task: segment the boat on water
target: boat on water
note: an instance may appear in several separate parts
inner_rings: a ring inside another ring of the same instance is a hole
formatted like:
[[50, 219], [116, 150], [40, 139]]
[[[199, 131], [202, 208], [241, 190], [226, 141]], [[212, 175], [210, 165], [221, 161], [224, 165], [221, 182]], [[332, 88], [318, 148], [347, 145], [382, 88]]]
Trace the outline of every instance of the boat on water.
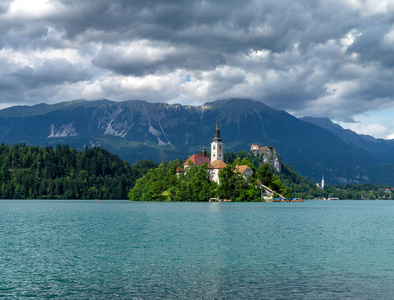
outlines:
[[209, 202], [232, 202], [232, 200], [228, 199], [211, 198], [210, 197]]
[[274, 198], [273, 202], [303, 202], [305, 201], [301, 198], [298, 198], [284, 199]]

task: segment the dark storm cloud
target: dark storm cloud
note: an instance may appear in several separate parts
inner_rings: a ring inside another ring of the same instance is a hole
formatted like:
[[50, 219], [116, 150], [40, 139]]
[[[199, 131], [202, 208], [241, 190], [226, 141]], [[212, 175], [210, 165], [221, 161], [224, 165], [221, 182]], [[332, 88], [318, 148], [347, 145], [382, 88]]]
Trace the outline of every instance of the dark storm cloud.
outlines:
[[[323, 42], [330, 37], [339, 36], [347, 32], [354, 24], [348, 14], [343, 13], [340, 6], [332, 2], [328, 5], [281, 1], [243, 1], [241, 5], [238, 1], [84, 1], [58, 1], [63, 5], [62, 11], [42, 19], [26, 20], [20, 19], [9, 21], [6, 27], [11, 39], [18, 32], [26, 32], [26, 35], [35, 38], [47, 30], [48, 26], [55, 27], [65, 32], [65, 39], [74, 40], [80, 37], [84, 41], [93, 40], [97, 42], [107, 42], [112, 43], [124, 40], [146, 39], [158, 41], [170, 41], [175, 43], [191, 45], [203, 48], [207, 47], [217, 51], [233, 53], [251, 48], [263, 48], [281, 52], [294, 42], [300, 41], [303, 47], [307, 47], [310, 43]], [[25, 30], [32, 27], [39, 27], [31, 33]], [[101, 33], [91, 35], [93, 30]], [[338, 26], [331, 26], [334, 22]]]
[[70, 63], [66, 60], [62, 59], [54, 59], [46, 61], [41, 65], [39, 65], [34, 68], [29, 67], [25, 67], [15, 72], [10, 74], [10, 76], [15, 78], [20, 84], [28, 88], [33, 88], [33, 87], [57, 84], [69, 83], [87, 80], [91, 75], [88, 70], [84, 69], [79, 69]]
[[[252, 97], [280, 109], [288, 109], [296, 113], [350, 120], [354, 114], [394, 104], [392, 83], [394, 59], [394, 6], [392, 2], [355, 1], [321, 1], [247, 0], [243, 1], [195, 0], [121, 0], [117, 1], [99, 0], [53, 0], [40, 12], [14, 12], [11, 1], [2, 1], [0, 5], [0, 90], [0, 102], [7, 102], [10, 94], [3, 91], [13, 91], [23, 99], [24, 95], [42, 100], [35, 88], [40, 85], [43, 94], [48, 95], [57, 86], [61, 91], [79, 98], [83, 97], [112, 98], [116, 100], [131, 99], [141, 95], [152, 101], [178, 101], [198, 103], [226, 97]], [[42, 58], [47, 51], [51, 59]], [[78, 95], [82, 88], [84, 94]]]
[[13, 0], [2, 0], [0, 3], [0, 14], [1, 14], [5, 13], [9, 11], [10, 5], [12, 1]]
[[0, 60], [0, 67], [2, 75], [0, 78], [0, 94], [2, 95], [3, 101], [6, 100], [18, 101], [22, 96], [22, 98], [28, 95], [30, 90], [44, 89], [53, 86], [58, 86], [64, 84], [68, 84], [86, 80], [91, 77], [90, 70], [76, 66], [64, 59], [47, 59], [42, 64], [37, 65], [33, 68], [28, 66], [21, 67], [17, 64], [4, 63], [4, 60]]
[[[114, 43], [124, 40], [132, 40], [145, 39], [156, 41], [174, 42], [179, 46], [186, 45], [198, 48], [207, 48], [224, 53], [235, 53], [253, 48], [261, 48], [268, 49], [278, 52], [284, 51], [290, 45], [296, 42], [300, 42], [302, 47], [307, 47], [311, 44], [323, 42], [330, 38], [337, 38], [344, 34], [355, 25], [354, 13], [343, 13], [340, 3], [331, 2], [325, 5], [318, 2], [258, 1], [245, 0], [241, 5], [239, 1], [81, 1], [59, 1], [63, 6], [61, 12], [42, 18], [27, 21], [23, 19], [9, 21], [7, 27], [8, 38], [15, 39], [15, 34], [25, 32], [26, 37], [36, 38], [42, 36], [47, 30], [48, 26], [55, 27], [65, 32], [65, 39], [85, 41], [93, 40], [97, 42]], [[27, 28], [38, 27], [30, 33]]]
[[[349, 47], [348, 51], [352, 52], [352, 51], [360, 54], [363, 61], [373, 62], [374, 61], [378, 61], [384, 66], [390, 68], [394, 66], [394, 48], [393, 44], [388, 43], [386, 36], [393, 30], [393, 24], [388, 24], [374, 23], [370, 27], [363, 30], [361, 35], [357, 39], [354, 44]], [[394, 39], [394, 34], [392, 38]]]
[[[134, 50], [129, 51], [128, 45], [115, 49], [112, 47], [104, 47], [97, 56], [93, 59], [92, 63], [97, 66], [106, 69], [125, 75], [130, 75], [141, 76], [158, 72], [163, 73], [172, 71], [176, 69], [209, 70], [214, 68], [219, 65], [224, 65], [225, 61], [221, 53], [207, 49], [203, 49], [199, 52], [192, 48], [188, 49], [175, 49], [169, 45], [163, 44], [162, 47], [154, 47], [150, 49], [154, 52], [154, 57], [149, 57], [146, 52], [136, 49], [139, 46], [129, 47]], [[145, 45], [149, 48], [151, 46]]]

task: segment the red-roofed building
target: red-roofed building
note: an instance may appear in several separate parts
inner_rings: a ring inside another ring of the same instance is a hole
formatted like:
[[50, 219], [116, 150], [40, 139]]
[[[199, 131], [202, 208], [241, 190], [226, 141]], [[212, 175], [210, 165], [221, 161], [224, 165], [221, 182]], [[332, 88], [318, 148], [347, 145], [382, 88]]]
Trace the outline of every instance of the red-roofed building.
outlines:
[[251, 168], [249, 166], [245, 165], [237, 165], [234, 171], [235, 173], [237, 172], [243, 175], [244, 179], [246, 180], [248, 176], [253, 174], [253, 172]]
[[257, 145], [251, 145], [251, 150], [250, 148], [251, 152], [253, 150], [258, 150], [259, 148], [259, 146]]
[[214, 160], [208, 167], [208, 174], [211, 181], [215, 181], [216, 183], [220, 184], [219, 175], [220, 170], [221, 170], [227, 166], [223, 161], [219, 160]]
[[226, 167], [227, 165], [227, 164], [220, 160], [216, 160], [211, 163], [210, 164], [208, 168], [213, 169], [222, 169]]
[[188, 158], [184, 164], [184, 168], [187, 168], [193, 165], [199, 166], [205, 164], [210, 164], [210, 158], [201, 154], [194, 154], [189, 158]]
[[177, 168], [176, 171], [176, 176], [179, 177], [180, 175], [184, 173], [184, 169], [182, 168]]

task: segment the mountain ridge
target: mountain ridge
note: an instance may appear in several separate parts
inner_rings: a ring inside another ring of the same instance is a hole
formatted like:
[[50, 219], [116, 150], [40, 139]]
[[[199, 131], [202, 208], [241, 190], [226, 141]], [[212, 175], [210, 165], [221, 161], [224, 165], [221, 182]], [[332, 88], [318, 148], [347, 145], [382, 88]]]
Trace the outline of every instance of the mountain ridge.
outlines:
[[364, 148], [382, 159], [383, 161], [387, 161], [394, 162], [394, 140], [388, 140], [379, 138], [375, 138], [369, 135], [359, 134], [349, 129], [345, 129], [339, 125], [326, 118], [302, 117], [300, 120], [316, 125], [329, 131], [333, 133], [346, 143], [350, 145], [355, 145], [358, 147]]
[[386, 159], [364, 148], [348, 144], [331, 131], [299, 119], [284, 111], [276, 110], [256, 100], [235, 98], [213, 101], [197, 106], [148, 102], [141, 100], [133, 100], [117, 102], [104, 99], [94, 101], [78, 100], [50, 105], [41, 104], [34, 106], [11, 108], [0, 111], [0, 141], [9, 144], [21, 142], [31, 145], [43, 146], [61, 144], [67, 144], [81, 149], [86, 146], [101, 146], [130, 162], [145, 158], [160, 162], [162, 160], [183, 159], [205, 147], [208, 149], [214, 134], [216, 119], [219, 119], [222, 138], [225, 146], [225, 151], [249, 150], [250, 144], [257, 144], [261, 146], [272, 146], [277, 149], [283, 161], [293, 166], [301, 175], [306, 176], [313, 181], [319, 182], [323, 173], [327, 183], [354, 183], [371, 182], [388, 184], [387, 174], [382, 175], [378, 165], [385, 164], [385, 168], [391, 170], [393, 161]]

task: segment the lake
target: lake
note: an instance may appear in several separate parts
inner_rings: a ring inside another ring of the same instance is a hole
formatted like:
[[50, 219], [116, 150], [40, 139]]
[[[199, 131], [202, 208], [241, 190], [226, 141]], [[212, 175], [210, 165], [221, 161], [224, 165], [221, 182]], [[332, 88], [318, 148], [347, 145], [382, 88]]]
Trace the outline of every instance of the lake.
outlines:
[[0, 205], [0, 298], [27, 298], [34, 299], [51, 298], [74, 299], [241, 299], [388, 299], [394, 296], [394, 201], [307, 201], [299, 203], [156, 203], [118, 201], [1, 200]]

